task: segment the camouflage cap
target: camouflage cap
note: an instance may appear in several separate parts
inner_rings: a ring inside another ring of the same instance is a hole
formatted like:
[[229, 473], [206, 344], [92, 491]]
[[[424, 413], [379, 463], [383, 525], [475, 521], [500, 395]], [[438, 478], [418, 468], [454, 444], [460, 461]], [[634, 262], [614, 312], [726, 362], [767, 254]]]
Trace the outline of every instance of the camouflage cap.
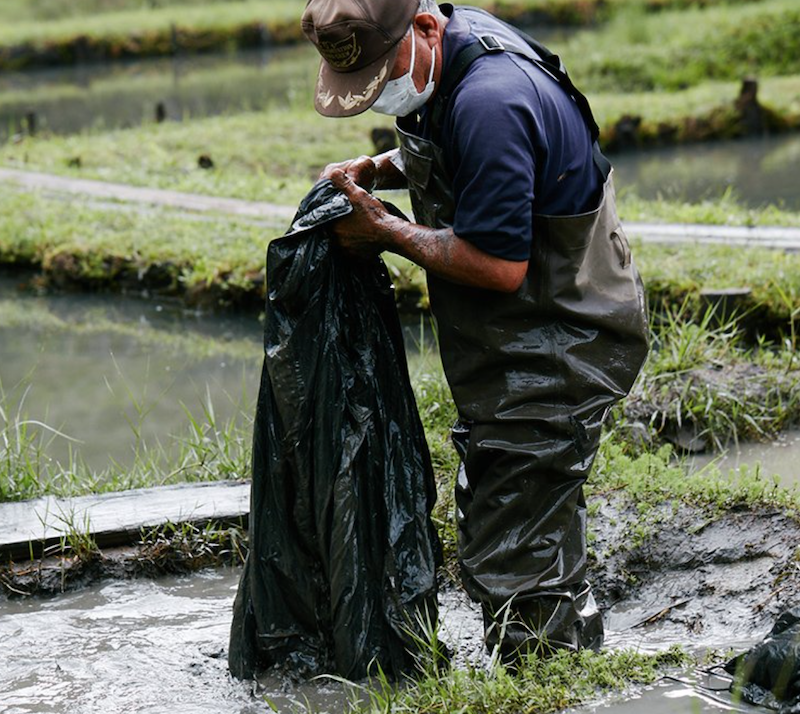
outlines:
[[336, 117], [352, 116], [364, 112], [375, 102], [389, 79], [399, 48], [400, 42], [406, 34], [418, 10], [419, 0], [308, 0], [301, 22], [303, 31], [319, 52], [322, 58], [314, 99], [315, 108], [321, 115]]

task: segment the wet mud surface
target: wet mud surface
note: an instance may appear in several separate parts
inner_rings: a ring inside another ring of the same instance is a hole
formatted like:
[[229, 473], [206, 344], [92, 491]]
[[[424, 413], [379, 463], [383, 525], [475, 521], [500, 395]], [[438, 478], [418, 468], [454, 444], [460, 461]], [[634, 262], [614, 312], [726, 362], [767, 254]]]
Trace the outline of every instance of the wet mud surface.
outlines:
[[[233, 600], [241, 569], [219, 568], [188, 576], [168, 576], [157, 580], [107, 581], [55, 598], [29, 598], [0, 602], [0, 640], [15, 644], [0, 650], [0, 714], [36, 714], [67, 711], [87, 714], [114, 711], [143, 713], [173, 711], [221, 714], [252, 714], [264, 712], [344, 712], [357, 691], [326, 679], [299, 683], [269, 671], [254, 682], [239, 682], [228, 677], [225, 660]], [[663, 681], [654, 686], [635, 689], [579, 710], [613, 712], [656, 712], [759, 711], [733, 706], [726, 694], [709, 692], [707, 687], [724, 685], [698, 673], [683, 673], [680, 681]], [[448, 588], [441, 593], [442, 639], [457, 652], [455, 665], [485, 663], [479, 613], [460, 590]], [[610, 645], [656, 649], [667, 643], [652, 639], [653, 629], [644, 629], [635, 640], [623, 631], [609, 633]], [[738, 646], [739, 641], [723, 640], [714, 644]]]
[[[615, 642], [627, 631], [635, 642], [646, 633], [649, 640], [704, 645], [735, 640], [747, 640], [768, 629], [777, 614], [800, 599], [800, 521], [777, 510], [734, 510], [718, 515], [684, 504], [664, 504], [644, 520], [634, 507], [620, 507], [620, 497], [600, 498], [600, 510], [589, 520], [593, 537], [590, 579]], [[157, 538], [145, 544], [79, 556], [54, 556], [38, 561], [0, 566], [0, 591], [11, 601], [33, 595], [50, 596], [82, 589], [96, 581], [148, 579], [171, 574], [191, 573], [212, 566], [240, 563], [246, 547], [246, 536], [236, 527], [215, 533], [215, 543]], [[477, 625], [456, 633], [458, 659], [481, 662], [480, 615], [475, 614]], [[459, 622], [474, 609], [462, 591], [447, 583], [445, 608], [460, 613]]]
[[611, 641], [649, 642], [653, 646], [669, 642], [717, 647], [752, 639], [768, 630], [777, 615], [800, 598], [800, 525], [795, 518], [776, 510], [733, 510], [716, 517], [687, 504], [660, 506], [657, 515], [649, 514], [650, 533], [636, 534], [641, 518], [633, 507], [621, 512], [610, 500], [603, 500], [599, 513], [590, 522], [596, 536], [591, 577], [609, 629], [615, 633]]
[[[684, 503], [665, 503], [643, 518], [634, 506], [622, 506], [622, 496], [599, 497], [599, 511], [589, 519], [593, 539], [590, 577], [609, 630], [613, 632], [610, 643], [648, 641], [655, 645], [678, 642], [693, 645], [720, 645], [729, 641], [750, 640], [767, 630], [778, 613], [800, 600], [800, 520], [774, 509], [739, 509], [717, 514]], [[215, 533], [215, 544], [160, 537], [139, 545], [80, 556], [54, 556], [38, 561], [3, 565], [0, 569], [0, 614], [13, 602], [81, 590], [99, 581], [134, 581], [193, 572], [210, 567], [241, 563], [247, 540], [237, 527]], [[456, 661], [481, 663], [483, 655], [480, 616], [463, 592], [451, 583], [444, 583], [443, 609], [465, 626], [450, 635], [456, 643]]]

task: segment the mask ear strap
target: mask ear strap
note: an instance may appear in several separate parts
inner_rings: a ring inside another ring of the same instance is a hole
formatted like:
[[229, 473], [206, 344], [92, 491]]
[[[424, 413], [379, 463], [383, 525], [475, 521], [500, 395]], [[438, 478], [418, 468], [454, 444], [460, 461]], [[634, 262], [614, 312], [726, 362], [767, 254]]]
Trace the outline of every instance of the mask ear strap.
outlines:
[[415, 63], [415, 53], [416, 39], [414, 35], [414, 26], [412, 22], [409, 32], [410, 32], [412, 45], [411, 52], [410, 68], [407, 74], [413, 78], [413, 74]]
[[435, 59], [436, 61], [435, 47], [433, 47], [431, 51], [432, 58], [431, 59], [431, 67], [428, 82], [429, 85], [433, 80], [434, 73], [435, 67]]

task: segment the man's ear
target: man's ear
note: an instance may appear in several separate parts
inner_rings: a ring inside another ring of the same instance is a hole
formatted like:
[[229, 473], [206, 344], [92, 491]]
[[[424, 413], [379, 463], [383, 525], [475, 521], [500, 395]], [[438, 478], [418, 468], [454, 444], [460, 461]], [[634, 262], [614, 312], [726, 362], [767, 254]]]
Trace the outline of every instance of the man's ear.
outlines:
[[439, 41], [441, 26], [438, 20], [433, 14], [427, 13], [421, 13], [415, 16], [414, 22], [417, 29], [425, 38], [428, 43], [431, 47], [435, 46]]

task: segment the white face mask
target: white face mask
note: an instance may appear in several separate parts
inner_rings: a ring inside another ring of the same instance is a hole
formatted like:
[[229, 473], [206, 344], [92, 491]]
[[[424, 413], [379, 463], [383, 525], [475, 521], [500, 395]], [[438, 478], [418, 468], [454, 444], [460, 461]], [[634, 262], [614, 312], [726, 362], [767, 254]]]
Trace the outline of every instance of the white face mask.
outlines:
[[412, 75], [414, 71], [416, 39], [413, 35], [413, 26], [412, 30], [412, 45], [410, 67], [407, 73], [397, 79], [389, 80], [378, 98], [370, 107], [373, 111], [383, 114], [404, 117], [420, 108], [426, 103], [433, 93], [435, 86], [433, 79], [435, 64], [435, 46], [432, 50], [431, 66], [429, 79], [424, 89], [420, 93], [416, 88]]

